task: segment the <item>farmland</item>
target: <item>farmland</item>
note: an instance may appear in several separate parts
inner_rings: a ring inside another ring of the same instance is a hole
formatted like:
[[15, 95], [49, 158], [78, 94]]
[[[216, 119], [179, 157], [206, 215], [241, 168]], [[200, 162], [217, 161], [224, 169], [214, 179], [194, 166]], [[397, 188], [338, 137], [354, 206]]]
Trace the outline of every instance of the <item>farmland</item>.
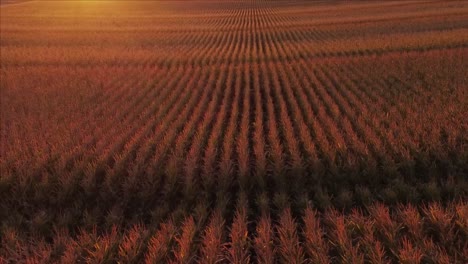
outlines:
[[0, 137], [0, 263], [434, 263], [468, 263], [468, 2], [406, 1], [392, 2], [216, 1], [29, 1], [0, 5]]

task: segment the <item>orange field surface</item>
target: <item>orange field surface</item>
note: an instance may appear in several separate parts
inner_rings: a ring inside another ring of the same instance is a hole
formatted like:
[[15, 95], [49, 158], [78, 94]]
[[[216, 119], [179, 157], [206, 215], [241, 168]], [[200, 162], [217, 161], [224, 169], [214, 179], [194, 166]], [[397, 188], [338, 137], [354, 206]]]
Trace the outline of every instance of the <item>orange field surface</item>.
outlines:
[[399, 1], [395, 2], [251, 1], [5, 1], [0, 7], [0, 127], [0, 263], [453, 263], [468, 263], [468, 1]]

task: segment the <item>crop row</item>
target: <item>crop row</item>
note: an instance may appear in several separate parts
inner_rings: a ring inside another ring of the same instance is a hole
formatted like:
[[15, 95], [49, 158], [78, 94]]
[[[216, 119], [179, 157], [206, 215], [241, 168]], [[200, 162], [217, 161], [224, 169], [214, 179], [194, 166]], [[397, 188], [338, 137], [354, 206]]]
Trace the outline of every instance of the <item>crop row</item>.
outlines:
[[[406, 10], [407, 5], [393, 6], [397, 10], [382, 12], [383, 6], [367, 6], [364, 10], [349, 6], [343, 10], [335, 9], [333, 15], [323, 17], [320, 6], [284, 7], [279, 3], [236, 3], [244, 8], [225, 9], [231, 5], [225, 2], [217, 9], [206, 9], [207, 15], [195, 14], [180, 7], [178, 3], [169, 4], [165, 3], [143, 3], [132, 4], [125, 3], [108, 3], [83, 6], [79, 3], [56, 4], [52, 7], [48, 4], [30, 3], [39, 10], [33, 13], [28, 5], [9, 6], [2, 19], [2, 36], [1, 40], [2, 66], [103, 65], [118, 65], [199, 66], [213, 66], [221, 64], [236, 64], [260, 62], [281, 62], [303, 60], [307, 61], [327, 57], [350, 57], [391, 53], [458, 48], [466, 48], [467, 39], [465, 3], [457, 7], [443, 3], [428, 6], [422, 10]], [[130, 9], [125, 13], [116, 15], [112, 13], [124, 7]], [[53, 8], [57, 16], [51, 16], [46, 8]], [[405, 23], [395, 23], [400, 19], [405, 19]], [[405, 14], [407, 18], [394, 15]], [[200, 2], [197, 11], [204, 5]], [[26, 13], [22, 17], [15, 13]], [[430, 11], [432, 15], [424, 13]]]
[[31, 2], [1, 7], [0, 132], [0, 261], [15, 262], [79, 261], [164, 262], [186, 263], [194, 260], [203, 263], [227, 262], [300, 263], [305, 259], [315, 262], [407, 262], [466, 263], [466, 210], [468, 162], [468, 122], [466, 118], [468, 71], [466, 2], [404, 2], [329, 4], [325, 3], [249, 1], [208, 2], [106, 1]]
[[67, 230], [57, 228], [49, 243], [39, 238], [26, 239], [20, 230], [7, 229], [2, 237], [2, 246], [0, 253], [4, 261], [36, 263], [50, 263], [54, 262], [67, 263], [106, 263], [110, 262], [133, 263], [311, 263], [416, 263], [463, 263], [467, 262], [466, 239], [468, 228], [468, 206], [462, 202], [442, 206], [435, 202], [419, 208], [409, 205], [391, 209], [381, 204], [370, 205], [366, 210], [354, 210], [347, 215], [331, 209], [321, 213], [309, 207], [298, 217], [293, 216], [290, 209], [286, 207], [273, 219], [268, 212], [269, 208], [264, 208], [264, 213], [260, 217], [251, 218], [246, 199], [240, 196], [234, 216], [230, 221], [224, 218], [222, 208], [209, 213], [205, 208], [197, 207], [192, 215], [186, 216], [174, 214], [165, 222], [155, 226], [138, 224], [122, 229], [114, 225], [104, 232], [98, 232], [94, 227], [84, 228], [75, 235], [70, 235]]
[[[254, 199], [263, 193], [295, 200], [298, 204], [311, 199], [322, 209], [332, 204], [344, 209], [378, 200], [389, 203], [455, 199], [466, 196], [466, 123], [463, 119], [466, 102], [463, 52], [430, 52], [423, 56], [414, 55], [399, 62], [404, 56], [380, 58], [383, 68], [369, 67], [367, 58], [360, 61], [331, 60], [314, 64], [298, 63], [281, 64], [277, 63], [249, 64], [242, 66], [224, 65], [208, 70], [199, 67], [147, 68], [76, 69], [76, 77], [55, 84], [50, 84], [50, 77], [70, 70], [45, 68], [36, 76], [38, 69], [10, 71], [3, 81], [6, 92], [3, 133], [9, 140], [3, 143], [1, 184], [4, 214], [8, 208], [19, 208], [8, 216], [19, 224], [24, 213], [35, 213], [54, 208], [110, 211], [117, 201], [124, 212], [139, 208], [146, 219], [151, 218], [150, 211], [163, 205], [169, 208], [192, 205], [196, 197], [223, 203], [240, 189], [248, 193]], [[445, 65], [459, 65], [460, 71], [443, 72], [444, 78], [433, 74], [433, 70], [444, 71]], [[59, 215], [51, 214], [51, 222]]]

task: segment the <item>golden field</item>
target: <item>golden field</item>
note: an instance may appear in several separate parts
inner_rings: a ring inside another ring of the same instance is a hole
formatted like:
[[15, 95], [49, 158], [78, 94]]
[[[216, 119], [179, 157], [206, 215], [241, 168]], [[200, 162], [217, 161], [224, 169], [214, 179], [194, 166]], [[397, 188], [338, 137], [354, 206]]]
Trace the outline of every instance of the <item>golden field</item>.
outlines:
[[0, 5], [0, 93], [1, 126], [0, 171], [0, 263], [468, 263], [468, 117], [468, 1], [331, 2], [319, 1], [29, 1]]

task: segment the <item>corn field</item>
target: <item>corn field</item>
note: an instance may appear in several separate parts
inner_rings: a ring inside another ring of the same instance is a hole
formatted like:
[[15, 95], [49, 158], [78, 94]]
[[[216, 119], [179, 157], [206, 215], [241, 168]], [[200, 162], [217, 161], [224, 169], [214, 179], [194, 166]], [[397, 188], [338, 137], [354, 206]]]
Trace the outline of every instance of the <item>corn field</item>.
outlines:
[[422, 263], [468, 263], [468, 1], [331, 2], [317, 1], [38, 1], [7, 1], [0, 6], [0, 113], [0, 263]]

